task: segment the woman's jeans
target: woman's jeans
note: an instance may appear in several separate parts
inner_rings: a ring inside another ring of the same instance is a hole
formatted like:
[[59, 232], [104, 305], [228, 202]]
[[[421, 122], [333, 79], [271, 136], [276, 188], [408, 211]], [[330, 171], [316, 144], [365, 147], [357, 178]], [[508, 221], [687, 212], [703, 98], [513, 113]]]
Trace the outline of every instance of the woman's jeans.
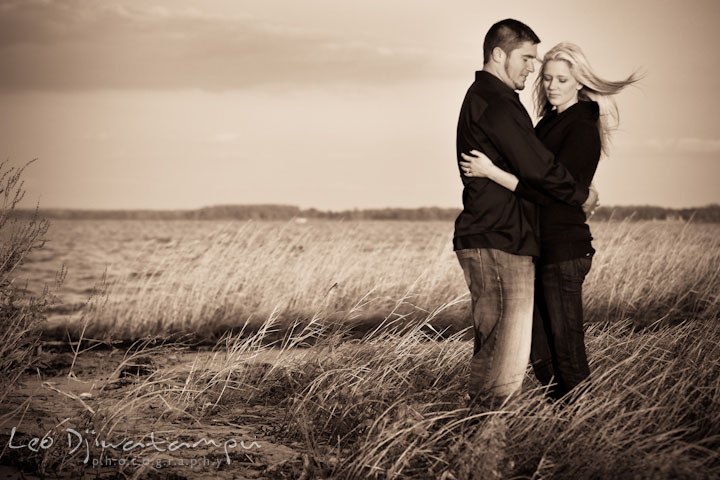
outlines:
[[582, 381], [589, 376], [589, 370], [584, 342], [582, 294], [582, 284], [591, 267], [591, 256], [545, 265], [537, 266], [535, 289], [535, 304], [532, 334], [531, 361], [535, 375], [542, 384], [549, 387], [548, 396], [557, 399], [563, 397]]
[[470, 291], [474, 337], [474, 354], [471, 360], [469, 391], [472, 400], [506, 397], [519, 390], [529, 361], [533, 313], [533, 283], [535, 268], [531, 257], [510, 254], [501, 250], [480, 248], [457, 250], [456, 253]]

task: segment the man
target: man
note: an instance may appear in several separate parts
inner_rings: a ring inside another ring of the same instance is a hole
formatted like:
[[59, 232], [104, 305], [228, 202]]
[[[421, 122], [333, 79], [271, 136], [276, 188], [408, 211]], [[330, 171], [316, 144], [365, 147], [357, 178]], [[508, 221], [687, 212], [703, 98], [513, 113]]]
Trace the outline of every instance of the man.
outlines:
[[571, 205], [580, 206], [589, 211], [597, 201], [597, 195], [575, 181], [562, 165], [556, 164], [552, 155], [535, 136], [532, 121], [515, 91], [523, 89], [528, 75], [533, 72], [539, 38], [528, 26], [516, 20], [507, 19], [494, 24], [486, 35], [483, 47], [484, 65], [467, 92], [460, 113], [457, 131], [457, 159], [459, 164], [462, 153], [478, 150], [486, 154], [495, 164], [517, 176], [520, 180], [515, 193], [485, 178], [462, 176], [464, 208], [455, 223], [454, 248], [471, 293], [474, 345], [469, 385], [471, 401], [494, 403], [519, 390], [529, 360], [533, 309], [534, 272], [533, 257], [540, 254], [538, 235], [538, 214], [535, 204], [523, 198], [525, 184]]

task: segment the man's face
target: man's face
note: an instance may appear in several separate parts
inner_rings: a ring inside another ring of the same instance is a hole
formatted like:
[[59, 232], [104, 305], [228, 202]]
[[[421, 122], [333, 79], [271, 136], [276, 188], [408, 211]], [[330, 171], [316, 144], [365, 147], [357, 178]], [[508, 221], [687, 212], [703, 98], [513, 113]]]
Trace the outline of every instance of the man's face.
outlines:
[[537, 57], [537, 45], [529, 41], [521, 43], [519, 47], [513, 50], [506, 57], [504, 67], [507, 78], [506, 83], [512, 88], [516, 90], [520, 90], [524, 89], [525, 84], [527, 77], [530, 73], [535, 71], [534, 63]]

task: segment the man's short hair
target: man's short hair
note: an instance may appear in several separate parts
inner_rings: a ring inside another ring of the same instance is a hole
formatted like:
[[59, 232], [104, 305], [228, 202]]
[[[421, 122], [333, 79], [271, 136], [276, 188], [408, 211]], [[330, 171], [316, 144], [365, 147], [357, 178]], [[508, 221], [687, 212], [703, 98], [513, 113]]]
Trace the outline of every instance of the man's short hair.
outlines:
[[486, 64], [490, 61], [494, 48], [499, 47], [508, 55], [522, 43], [528, 41], [534, 44], [540, 43], [540, 39], [529, 26], [515, 19], [506, 19], [496, 23], [490, 28], [485, 37], [483, 46], [484, 62]]

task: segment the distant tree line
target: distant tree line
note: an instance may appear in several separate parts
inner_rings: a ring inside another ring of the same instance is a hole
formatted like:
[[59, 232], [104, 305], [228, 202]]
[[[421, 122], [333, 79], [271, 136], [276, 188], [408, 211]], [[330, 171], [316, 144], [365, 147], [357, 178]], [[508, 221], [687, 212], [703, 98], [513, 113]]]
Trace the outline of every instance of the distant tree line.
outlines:
[[[302, 216], [301, 210], [298, 206], [280, 205], [271, 205], [220, 205], [191, 210], [105, 210], [83, 209], [40, 209], [40, 214], [46, 218], [60, 220], [288, 220]], [[36, 210], [21, 210], [16, 213], [23, 216], [32, 216]]]
[[393, 208], [371, 209], [358, 209], [339, 211], [322, 211], [314, 209], [302, 210], [300, 215], [307, 218], [332, 219], [355, 220], [398, 220], [421, 221], [432, 221], [436, 220], [447, 221], [454, 221], [461, 209], [453, 208], [427, 207], [420, 207], [418, 208]]
[[[448, 221], [452, 223], [460, 212], [458, 208], [425, 207], [415, 208], [356, 209], [339, 211], [326, 211], [315, 209], [302, 209], [297, 206], [269, 204], [265, 205], [220, 205], [191, 210], [119, 210], [41, 209], [39, 213], [45, 218], [67, 220], [265, 220], [286, 221], [294, 219], [360, 220]], [[600, 207], [592, 220], [687, 220], [691, 219], [696, 222], [720, 223], [720, 205], [714, 204], [708, 206], [695, 208], [675, 209], [651, 206], [632, 206]], [[16, 216], [30, 218], [37, 212], [28, 209], [15, 212]]]
[[629, 206], [599, 207], [592, 220], [611, 220], [609, 219], [622, 220], [628, 219], [637, 220], [690, 220], [702, 223], [720, 223], [720, 205], [716, 204], [706, 206], [693, 208], [674, 209], [652, 206]]

